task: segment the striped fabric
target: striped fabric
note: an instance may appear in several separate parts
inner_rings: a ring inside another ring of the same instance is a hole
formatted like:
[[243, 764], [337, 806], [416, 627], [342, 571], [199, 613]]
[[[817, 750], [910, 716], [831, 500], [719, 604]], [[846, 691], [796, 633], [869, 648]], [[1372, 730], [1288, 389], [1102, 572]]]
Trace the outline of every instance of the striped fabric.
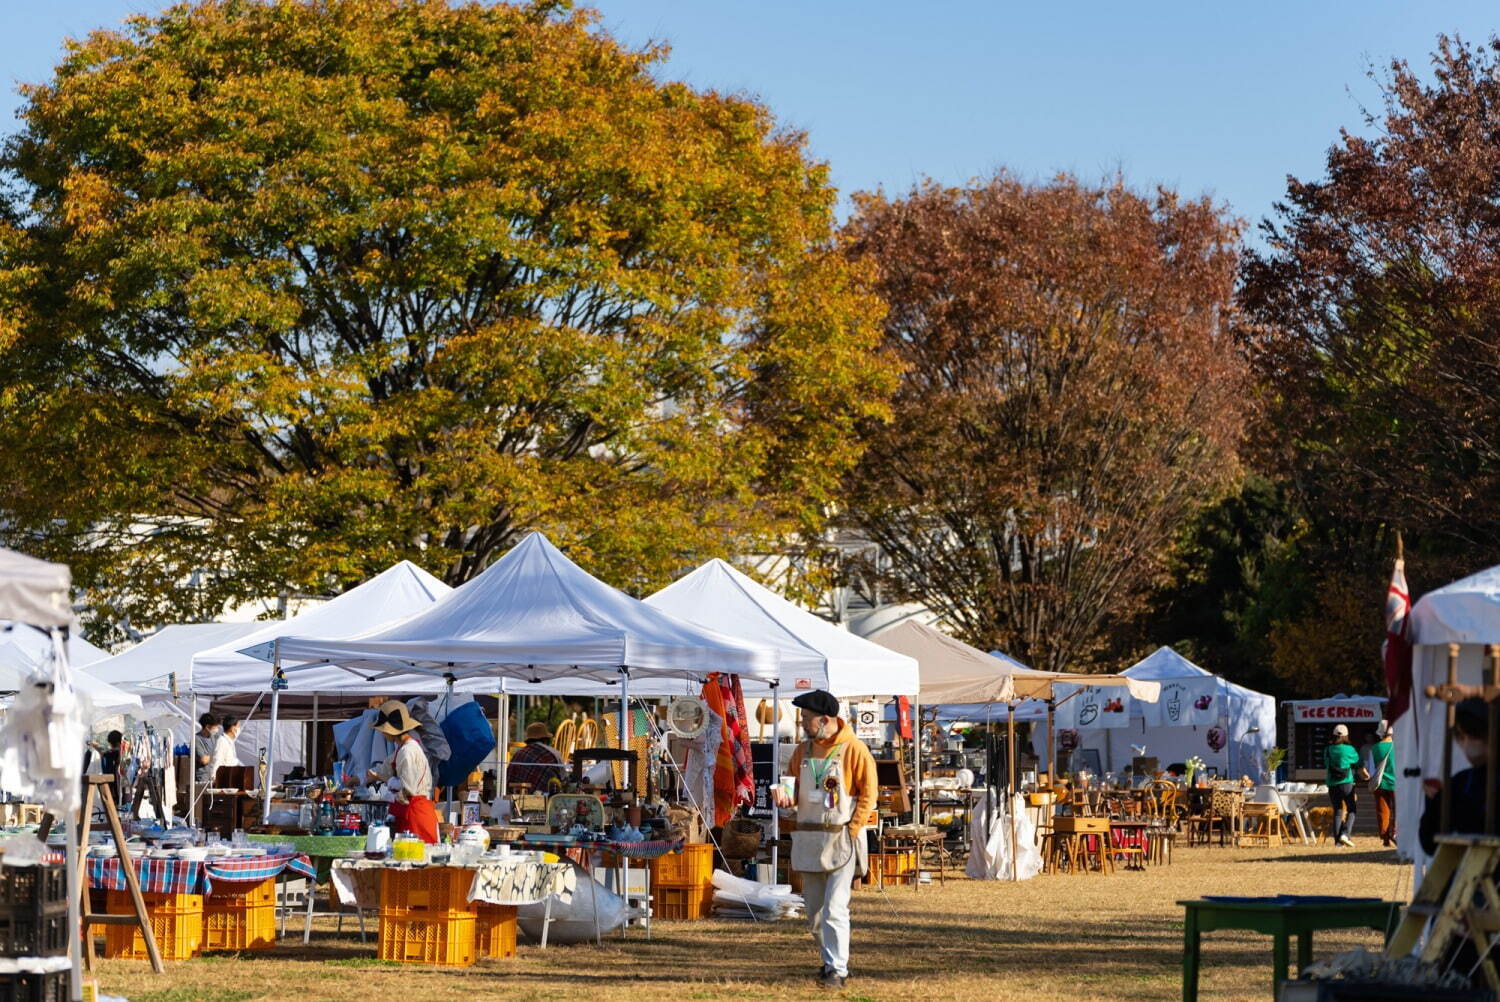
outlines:
[[[230, 857], [211, 861], [147, 858], [137, 860], [138, 877], [143, 892], [177, 894], [210, 894], [215, 881], [232, 884], [257, 883], [289, 869], [303, 876], [316, 879], [316, 869], [306, 855], [286, 853], [259, 857]], [[121, 891], [129, 889], [119, 857], [88, 859], [88, 877], [91, 888]]]

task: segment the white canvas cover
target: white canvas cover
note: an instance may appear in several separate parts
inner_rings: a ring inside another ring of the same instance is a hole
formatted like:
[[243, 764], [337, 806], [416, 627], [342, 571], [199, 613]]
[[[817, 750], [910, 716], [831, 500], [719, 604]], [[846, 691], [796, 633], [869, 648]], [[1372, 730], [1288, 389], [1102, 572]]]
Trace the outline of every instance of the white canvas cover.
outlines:
[[[645, 599], [646, 604], [691, 623], [731, 636], [777, 649], [780, 659], [780, 684], [783, 691], [824, 689], [841, 699], [863, 696], [915, 695], [918, 688], [918, 667], [915, 659], [859, 637], [799, 607], [717, 558]], [[770, 688], [751, 681], [745, 684], [746, 695], [769, 696]]]
[[[71, 674], [74, 687], [86, 699], [94, 717], [142, 710], [142, 700], [135, 694], [127, 692], [75, 669]], [[16, 692], [41, 670], [48, 655], [23, 648], [12, 641], [0, 642], [0, 692]]]
[[777, 679], [778, 657], [774, 649], [737, 640], [672, 617], [605, 584], [569, 560], [539, 532], [533, 532], [484, 572], [427, 609], [395, 625], [348, 640], [300, 629], [278, 641], [282, 663], [299, 663], [287, 673], [292, 689], [305, 689], [304, 674], [337, 665], [384, 687], [417, 671], [439, 679], [451, 673], [465, 690], [493, 692], [501, 675], [528, 680], [550, 679], [610, 681], [619, 678], [623, 666], [634, 676], [696, 678], [716, 670], [768, 681]]
[[230, 623], [170, 624], [122, 653], [86, 665], [86, 673], [114, 685], [147, 687], [164, 690], [169, 689], [169, 676], [175, 674], [184, 692], [194, 655], [237, 640], [264, 628], [266, 624], [259, 622], [236, 622]]
[[73, 625], [70, 597], [71, 577], [68, 566], [37, 559], [11, 550], [0, 548], [0, 620], [9, 620], [41, 627], [60, 627]]
[[[1162, 768], [1196, 755], [1225, 775], [1249, 775], [1258, 779], [1266, 753], [1276, 745], [1276, 699], [1214, 675], [1167, 647], [1162, 647], [1121, 674], [1137, 681], [1154, 681], [1169, 700], [1178, 690], [1170, 684], [1181, 681], [1184, 691], [1211, 695], [1217, 710], [1213, 724], [1151, 722], [1169, 710], [1159, 702], [1155, 709], [1138, 700], [1129, 707], [1129, 721], [1124, 728], [1079, 727], [1080, 747], [1098, 749], [1105, 769], [1113, 771], [1125, 768], [1136, 753], [1132, 746], [1144, 746], [1146, 756], [1157, 758]], [[1037, 721], [1045, 719], [1045, 708], [1029, 703], [1016, 717]], [[1227, 741], [1217, 749], [1210, 745], [1208, 731], [1217, 725], [1225, 728]], [[1033, 731], [1033, 742], [1041, 756], [1046, 755], [1044, 731]]]
[[[1446, 703], [1426, 696], [1425, 687], [1447, 682], [1448, 644], [1459, 643], [1458, 676], [1460, 685], [1480, 687], [1485, 681], [1484, 646], [1500, 642], [1500, 566], [1487, 569], [1423, 595], [1413, 607], [1409, 618], [1410, 638], [1413, 645], [1413, 679], [1410, 707], [1393, 725], [1397, 772], [1398, 849], [1403, 859], [1425, 860], [1418, 839], [1418, 823], [1428, 801], [1422, 788], [1423, 779], [1442, 779], [1442, 743]], [[1456, 773], [1470, 765], [1455, 743], [1452, 753], [1452, 770]]]
[[[401, 561], [382, 573], [327, 602], [290, 619], [260, 623], [254, 631], [192, 655], [186, 689], [202, 695], [231, 694], [269, 691], [272, 673], [270, 647], [277, 638], [296, 633], [337, 641], [360, 635], [404, 619], [431, 607], [453, 589], [409, 561]], [[369, 688], [358, 677], [336, 670], [326, 670], [300, 680], [299, 690], [309, 692]], [[428, 683], [425, 691], [438, 691], [442, 686]]]

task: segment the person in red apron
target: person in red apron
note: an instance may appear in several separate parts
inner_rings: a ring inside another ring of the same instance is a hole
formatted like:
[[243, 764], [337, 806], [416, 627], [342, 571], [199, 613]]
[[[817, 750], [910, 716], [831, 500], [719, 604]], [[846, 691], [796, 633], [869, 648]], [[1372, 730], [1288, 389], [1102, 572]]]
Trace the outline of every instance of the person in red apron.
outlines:
[[397, 749], [389, 763], [383, 763], [370, 770], [371, 779], [388, 780], [393, 777], [400, 782], [390, 809], [390, 825], [392, 833], [409, 832], [429, 844], [436, 844], [439, 840], [437, 815], [432, 801], [433, 781], [427, 757], [414, 733], [421, 726], [404, 704], [396, 700], [387, 700], [380, 708], [371, 727], [396, 742]]
[[795, 778], [795, 795], [789, 798], [778, 788], [775, 798], [779, 807], [796, 807], [795, 828], [792, 833], [791, 867], [801, 874], [806, 913], [823, 962], [816, 979], [822, 987], [842, 988], [848, 976], [850, 929], [849, 907], [853, 881], [867, 870], [867, 845], [864, 830], [874, 814], [878, 791], [873, 756], [838, 714], [838, 701], [829, 693], [819, 689], [793, 699], [800, 712], [800, 724], [807, 739], [795, 749], [788, 767]]

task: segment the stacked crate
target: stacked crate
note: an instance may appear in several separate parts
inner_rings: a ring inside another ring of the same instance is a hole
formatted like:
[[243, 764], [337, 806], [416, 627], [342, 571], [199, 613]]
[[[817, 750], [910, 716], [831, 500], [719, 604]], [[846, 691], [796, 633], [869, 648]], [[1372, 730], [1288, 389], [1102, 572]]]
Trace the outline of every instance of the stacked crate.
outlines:
[[66, 955], [68, 943], [68, 899], [65, 869], [61, 866], [33, 865], [29, 866], [0, 866], [0, 957], [52, 957]]
[[[196, 894], [142, 892], [158, 952], [163, 960], [182, 961], [199, 955], [202, 949], [204, 926], [204, 895]], [[134, 924], [110, 924], [105, 929], [105, 957], [145, 959], [149, 956], [141, 930]], [[110, 890], [107, 896], [107, 912], [112, 915], [135, 915], [130, 892]]]
[[[30, 866], [0, 866], [0, 956], [15, 958], [50, 958], [66, 956], [68, 947], [68, 900], [66, 874], [63, 866], [34, 865]], [[0, 1000], [37, 1000], [41, 1002], [64, 1002], [68, 996], [68, 971], [48, 973], [13, 972], [0, 975]]]
[[455, 867], [428, 867], [408, 870], [390, 869], [382, 870], [379, 941], [380, 960], [447, 966], [471, 966], [476, 958], [476, 911], [467, 898], [474, 874], [472, 870]]
[[713, 890], [712, 880], [713, 866], [713, 845], [709, 843], [686, 844], [681, 852], [667, 854], [650, 862], [653, 917], [669, 920], [691, 920], [707, 917], [712, 910]]
[[476, 903], [475, 938], [475, 951], [478, 956], [490, 958], [507, 958], [516, 956], [517, 946], [517, 907], [482, 903]]
[[218, 882], [215, 893], [205, 898], [203, 906], [203, 951], [269, 950], [274, 948], [276, 940], [275, 901], [275, 876], [253, 884]]

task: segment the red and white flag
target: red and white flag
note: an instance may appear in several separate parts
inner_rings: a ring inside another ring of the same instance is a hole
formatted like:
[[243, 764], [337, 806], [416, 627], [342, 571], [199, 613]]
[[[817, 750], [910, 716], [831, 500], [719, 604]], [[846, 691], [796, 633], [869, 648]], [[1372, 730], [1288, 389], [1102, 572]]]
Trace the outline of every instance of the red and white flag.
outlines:
[[1386, 718], [1393, 723], [1409, 706], [1412, 682], [1412, 649], [1408, 637], [1408, 622], [1411, 605], [1404, 569], [1404, 559], [1397, 558], [1385, 605], [1386, 636], [1383, 648], [1384, 670], [1388, 695]]

